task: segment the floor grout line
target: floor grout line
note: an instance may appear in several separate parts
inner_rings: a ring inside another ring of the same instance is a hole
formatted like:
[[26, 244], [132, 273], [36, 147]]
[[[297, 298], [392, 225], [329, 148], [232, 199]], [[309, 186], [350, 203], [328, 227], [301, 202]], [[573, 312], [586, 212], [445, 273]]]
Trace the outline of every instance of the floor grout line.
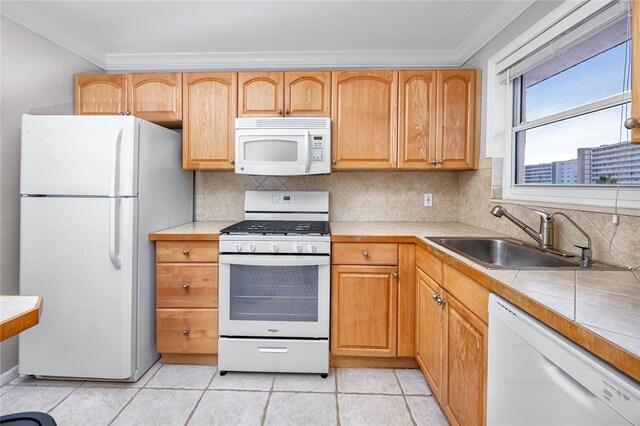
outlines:
[[340, 410], [339, 399], [338, 394], [339, 396], [338, 387], [338, 369], [337, 366], [334, 370], [335, 382], [335, 392], [336, 408], [337, 426], [341, 426]]
[[[76, 387], [68, 394], [61, 400], [50, 409], [46, 411], [47, 415], [49, 413], [61, 404], [70, 396], [77, 390], [79, 389], [81, 385], [79, 385]], [[36, 386], [33, 387], [37, 387], [37, 384]]]
[[[162, 369], [163, 365], [162, 365], [161, 365], [145, 383], [145, 384], [136, 390], [135, 394], [127, 402], [118, 412], [108, 424], [112, 425], [115, 421], [124, 411], [141, 391], [146, 388], [146, 386], [158, 373]], [[155, 361], [162, 364], [161, 360]], [[156, 364], [154, 363], [151, 368]], [[140, 379], [145, 375], [143, 374]]]
[[404, 401], [405, 407], [414, 426], [417, 426], [417, 422], [414, 418], [413, 414], [406, 398], [406, 395], [401, 383], [396, 369], [392, 369], [392, 372], [397, 382], [400, 389], [403, 401]]
[[218, 371], [217, 366], [216, 366], [215, 370], [204, 389], [202, 394], [199, 398], [194, 407], [191, 411], [185, 423], [185, 426], [189, 423], [192, 418], [193, 415], [197, 409], [201, 401], [212, 382]]

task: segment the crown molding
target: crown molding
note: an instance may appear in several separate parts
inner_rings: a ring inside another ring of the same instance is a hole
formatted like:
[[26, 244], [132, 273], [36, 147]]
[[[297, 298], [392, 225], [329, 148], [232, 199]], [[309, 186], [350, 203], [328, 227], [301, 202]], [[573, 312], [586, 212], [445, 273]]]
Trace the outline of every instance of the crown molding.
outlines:
[[469, 35], [457, 50], [460, 66], [465, 63], [518, 17], [536, 1], [534, 0], [522, 0], [520, 1], [506, 1], [492, 14], [473, 32]]
[[372, 50], [350, 51], [286, 51], [264, 52], [212, 52], [136, 54], [109, 54], [84, 41], [24, 1], [3, 1], [0, 10], [1, 15], [66, 49], [108, 72], [141, 71], [220, 71], [310, 69], [359, 69], [458, 67], [462, 65], [530, 6], [535, 0], [507, 1], [478, 27], [456, 50], [406, 50], [380, 51]]
[[160, 71], [164, 70], [183, 71], [204, 71], [208, 70], [227, 71], [311, 69], [385, 68], [418, 68], [441, 67], [456, 67], [460, 65], [459, 56], [456, 51], [288, 51], [275, 51], [273, 52], [244, 52], [153, 54], [131, 55], [106, 55], [107, 70], [111, 72], [135, 71]]
[[105, 70], [107, 63], [105, 53], [91, 44], [85, 42], [75, 35], [24, 1], [2, 1], [0, 8], [0, 14], [10, 20], [22, 26], [99, 67]]

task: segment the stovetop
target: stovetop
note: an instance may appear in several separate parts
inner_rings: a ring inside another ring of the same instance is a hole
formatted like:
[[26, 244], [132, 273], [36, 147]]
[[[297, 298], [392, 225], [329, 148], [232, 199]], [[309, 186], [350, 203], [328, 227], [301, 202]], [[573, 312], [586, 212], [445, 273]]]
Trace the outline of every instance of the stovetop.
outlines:
[[244, 220], [221, 230], [221, 234], [234, 235], [329, 235], [329, 221], [297, 221], [293, 220], [289, 221], [283, 220]]

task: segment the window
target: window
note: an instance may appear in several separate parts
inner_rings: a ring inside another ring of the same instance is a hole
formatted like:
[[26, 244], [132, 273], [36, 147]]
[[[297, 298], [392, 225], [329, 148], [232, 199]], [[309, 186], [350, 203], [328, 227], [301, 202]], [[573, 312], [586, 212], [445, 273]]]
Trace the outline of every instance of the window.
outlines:
[[513, 150], [515, 155], [512, 172], [515, 184], [528, 185], [575, 185], [580, 184], [627, 185], [640, 184], [640, 145], [630, 144], [630, 132], [622, 125], [630, 114], [630, 80], [631, 62], [630, 15], [624, 14], [568, 48], [564, 49], [517, 77], [513, 83], [514, 97]]

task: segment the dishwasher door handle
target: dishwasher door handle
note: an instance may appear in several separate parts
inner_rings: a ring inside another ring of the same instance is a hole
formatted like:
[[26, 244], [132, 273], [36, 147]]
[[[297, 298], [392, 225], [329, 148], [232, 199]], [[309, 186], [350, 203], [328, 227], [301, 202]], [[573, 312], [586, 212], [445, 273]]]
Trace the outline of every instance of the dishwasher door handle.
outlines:
[[585, 407], [592, 407], [597, 403], [598, 399], [590, 390], [586, 388], [576, 380], [554, 363], [545, 356], [541, 354], [544, 362], [545, 362], [544, 369], [550, 379], [559, 387], [565, 390], [576, 402]]

